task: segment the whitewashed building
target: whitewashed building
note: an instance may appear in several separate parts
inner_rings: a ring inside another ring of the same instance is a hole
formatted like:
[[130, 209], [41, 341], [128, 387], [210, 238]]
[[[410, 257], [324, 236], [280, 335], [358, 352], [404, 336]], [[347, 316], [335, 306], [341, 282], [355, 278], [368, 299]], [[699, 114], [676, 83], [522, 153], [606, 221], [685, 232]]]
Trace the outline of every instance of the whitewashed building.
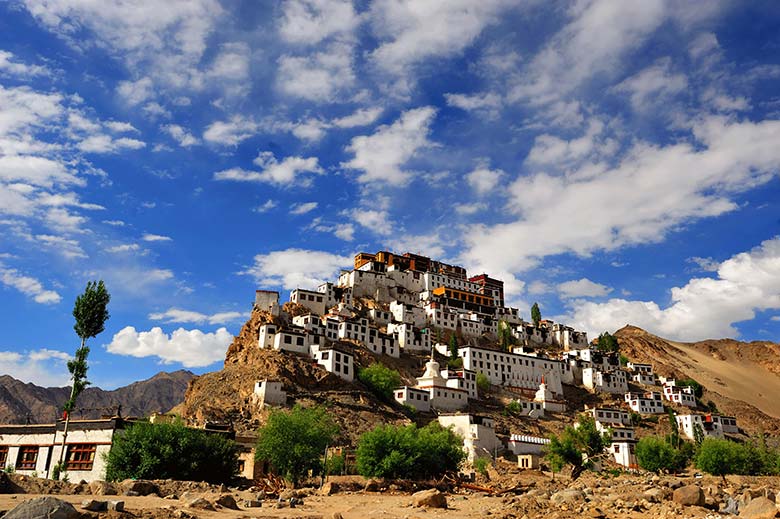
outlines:
[[549, 445], [551, 441], [547, 438], [525, 435], [512, 434], [508, 443], [508, 449], [516, 455], [531, 454], [541, 455], [547, 445]]
[[261, 290], [256, 290], [254, 308], [271, 313], [272, 316], [280, 316], [279, 296], [279, 292], [275, 291]]
[[430, 351], [431, 345], [431, 335], [428, 330], [422, 330], [417, 328], [411, 324], [405, 323], [389, 323], [387, 326], [388, 333], [393, 334], [399, 345], [402, 350], [413, 351]]
[[652, 392], [640, 393], [626, 393], [624, 396], [626, 402], [633, 411], [642, 414], [661, 414], [665, 413], [662, 398], [660, 392], [650, 391]]
[[556, 395], [563, 395], [561, 377], [562, 365], [561, 361], [534, 356], [517, 354], [468, 346], [459, 348], [459, 355], [463, 360], [464, 368], [486, 375], [492, 384], [536, 390], [544, 379], [549, 389]]
[[469, 393], [467, 389], [461, 389], [459, 386], [463, 379], [454, 378], [450, 386], [448, 384], [449, 380], [443, 377], [438, 363], [432, 357], [426, 364], [425, 371], [423, 375], [417, 379], [416, 389], [427, 390], [429, 395], [430, 404], [432, 408], [448, 411], [462, 409], [468, 405]]
[[466, 414], [443, 414], [438, 416], [438, 421], [444, 428], [452, 428], [454, 432], [463, 438], [463, 447], [469, 462], [473, 462], [476, 458], [487, 457], [495, 457], [499, 451], [503, 449], [503, 445], [495, 434], [493, 419], [488, 417]]
[[354, 360], [354, 355], [343, 348], [333, 345], [313, 349], [313, 357], [317, 363], [323, 366], [327, 371], [336, 375], [348, 382], [353, 381], [355, 373]]
[[423, 307], [397, 301], [394, 301], [390, 303], [389, 307], [394, 321], [398, 323], [405, 323], [420, 328], [425, 327], [427, 322], [427, 315], [425, 310]]
[[301, 305], [308, 309], [313, 313], [318, 315], [322, 315], [326, 313], [326, 294], [319, 292], [297, 288], [291, 292], [290, 301]]
[[675, 380], [667, 380], [663, 386], [663, 392], [664, 396], [668, 401], [692, 408], [696, 408], [696, 399], [693, 388], [689, 386], [677, 386]]
[[286, 392], [284, 391], [282, 382], [278, 381], [271, 381], [267, 380], [256, 381], [253, 393], [253, 400], [261, 407], [267, 404], [270, 405], [279, 405], [283, 406], [286, 404], [287, 396]]
[[618, 369], [606, 372], [594, 367], [587, 367], [582, 370], [582, 375], [583, 385], [591, 391], [618, 394], [623, 394], [628, 391], [627, 375], [625, 371]]
[[598, 407], [600, 408], [592, 408], [587, 410], [586, 413], [592, 417], [598, 426], [601, 424], [605, 427], [612, 427], [631, 426], [631, 417], [628, 412], [617, 409]]
[[608, 452], [612, 455], [615, 462], [627, 468], [634, 469], [638, 469], [637, 459], [635, 453], [635, 447], [637, 442], [634, 440], [627, 440], [623, 441], [613, 441], [607, 449]]
[[429, 391], [425, 389], [422, 389], [406, 386], [394, 389], [394, 399], [402, 405], [408, 405], [420, 412], [429, 412], [431, 408]]

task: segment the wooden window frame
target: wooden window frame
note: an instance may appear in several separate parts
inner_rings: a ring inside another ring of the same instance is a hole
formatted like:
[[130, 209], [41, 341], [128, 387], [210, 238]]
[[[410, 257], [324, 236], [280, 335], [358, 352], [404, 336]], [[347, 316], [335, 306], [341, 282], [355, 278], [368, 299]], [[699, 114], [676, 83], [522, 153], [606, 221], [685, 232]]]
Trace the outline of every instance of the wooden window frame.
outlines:
[[0, 470], [2, 470], [6, 468], [8, 460], [9, 448], [6, 446], [0, 446]]
[[66, 462], [66, 470], [71, 471], [88, 471], [92, 470], [94, 463], [97, 448], [97, 444], [82, 443], [77, 444], [71, 444], [67, 445]]
[[[25, 446], [20, 446], [17, 457], [16, 466], [15, 466], [17, 470], [35, 470], [40, 449], [38, 445], [23, 445]], [[34, 455], [32, 460], [28, 460], [26, 454], [32, 451], [34, 448]]]

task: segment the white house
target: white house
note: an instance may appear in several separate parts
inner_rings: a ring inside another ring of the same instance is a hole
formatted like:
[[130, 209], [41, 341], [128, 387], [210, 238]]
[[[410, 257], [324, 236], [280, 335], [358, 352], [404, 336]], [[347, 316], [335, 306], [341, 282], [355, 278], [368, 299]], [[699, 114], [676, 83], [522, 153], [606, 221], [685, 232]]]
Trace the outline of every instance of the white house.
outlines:
[[254, 386], [253, 399], [261, 407], [266, 404], [273, 405], [286, 405], [287, 394], [283, 389], [283, 383], [279, 381], [270, 381], [266, 379], [266, 380], [257, 381]]
[[401, 404], [410, 406], [420, 412], [429, 412], [431, 408], [429, 399], [430, 395], [428, 390], [406, 386], [394, 389], [394, 399]]
[[493, 419], [487, 417], [467, 414], [442, 414], [437, 417], [439, 422], [443, 427], [452, 428], [454, 432], [463, 438], [463, 446], [469, 462], [473, 462], [477, 457], [495, 457], [498, 452], [503, 449], [503, 445], [495, 435]]
[[544, 378], [549, 389], [556, 395], [563, 395], [561, 377], [562, 365], [561, 361], [534, 356], [517, 354], [468, 346], [459, 348], [459, 356], [463, 358], [463, 366], [467, 369], [485, 374], [492, 384], [536, 390]]
[[616, 409], [606, 408], [591, 408], [586, 411], [596, 422], [597, 426], [600, 424], [605, 427], [612, 427], [631, 426], [631, 417], [628, 412]]
[[421, 330], [408, 323], [389, 323], [387, 326], [388, 333], [393, 334], [402, 350], [409, 351], [430, 351], [431, 345], [431, 338], [428, 330]]
[[664, 396], [667, 400], [687, 407], [694, 408], [696, 407], [696, 399], [693, 388], [689, 386], [677, 386], [675, 380], [667, 380], [663, 386], [663, 392]]
[[650, 391], [652, 392], [640, 393], [626, 393], [624, 396], [626, 402], [633, 411], [642, 414], [664, 414], [664, 408], [661, 395], [662, 393]]
[[314, 349], [313, 356], [316, 362], [324, 367], [328, 371], [338, 376], [348, 382], [353, 381], [355, 372], [354, 363], [354, 356], [345, 349], [334, 346], [322, 347]]
[[520, 414], [525, 417], [534, 418], [539, 418], [545, 416], [545, 411], [544, 406], [542, 402], [534, 401], [530, 401], [523, 399], [513, 399], [512, 402], [516, 402], [520, 407]]
[[515, 455], [532, 454], [539, 455], [543, 453], [545, 446], [550, 445], [550, 439], [547, 438], [524, 435], [512, 434], [508, 443], [508, 449], [512, 451]]
[[624, 393], [628, 391], [627, 375], [625, 371], [618, 369], [606, 372], [594, 367], [587, 367], [582, 370], [583, 385], [593, 392], [600, 392], [620, 394]]
[[535, 395], [534, 402], [540, 403], [545, 411], [556, 412], [564, 412], [566, 409], [566, 402], [562, 399], [556, 399], [552, 392], [548, 388], [544, 378], [543, 378]]
[[376, 308], [370, 308], [369, 311], [369, 316], [371, 321], [375, 324], [380, 326], [385, 325], [392, 320], [392, 314], [388, 311], [383, 310]]
[[422, 376], [417, 378], [416, 389], [427, 390], [429, 394], [430, 404], [432, 408], [444, 410], [457, 410], [466, 407], [468, 403], [469, 394], [468, 390], [457, 387], [452, 387], [448, 385], [448, 380], [443, 377], [440, 371], [438, 362], [431, 358], [426, 364], [425, 372]]
[[675, 416], [678, 426], [678, 430], [682, 435], [691, 440], [695, 440], [696, 435], [695, 431], [698, 425], [701, 429], [702, 433], [704, 437], [724, 438], [724, 433], [721, 422], [716, 414], [714, 420], [712, 415], [690, 414], [679, 414]]
[[394, 321], [400, 323], [406, 323], [419, 328], [425, 327], [427, 320], [426, 312], [424, 308], [412, 304], [404, 303], [398, 301], [394, 301], [390, 303], [389, 307]]
[[616, 463], [628, 468], [637, 469], [638, 465], [635, 453], [635, 447], [637, 442], [634, 440], [626, 440], [622, 441], [613, 441], [607, 450], [613, 457]]
[[279, 296], [279, 292], [275, 291], [261, 290], [256, 290], [254, 308], [271, 313], [272, 316], [280, 316]]
[[441, 375], [445, 380], [448, 387], [459, 389], [466, 391], [468, 398], [475, 399], [479, 398], [476, 384], [476, 373], [473, 371], [465, 369], [453, 370], [446, 369], [441, 371]]
[[305, 307], [317, 315], [322, 315], [326, 313], [326, 295], [320, 292], [297, 288], [291, 292], [290, 300]]

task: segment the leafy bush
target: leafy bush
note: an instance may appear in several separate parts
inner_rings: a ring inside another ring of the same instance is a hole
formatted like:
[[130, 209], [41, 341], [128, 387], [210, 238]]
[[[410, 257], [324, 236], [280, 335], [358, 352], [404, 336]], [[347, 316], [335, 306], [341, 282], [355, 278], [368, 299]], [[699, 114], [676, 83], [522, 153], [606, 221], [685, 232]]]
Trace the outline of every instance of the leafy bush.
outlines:
[[639, 466], [647, 470], [653, 472], [659, 473], [663, 471], [676, 471], [684, 469], [690, 456], [686, 449], [676, 449], [669, 444], [665, 439], [653, 436], [650, 436], [640, 439], [636, 446], [636, 455]]
[[507, 404], [504, 410], [504, 414], [510, 416], [519, 416], [522, 412], [522, 406], [519, 401], [515, 400], [511, 400], [509, 404]]
[[269, 461], [276, 471], [295, 486], [310, 470], [319, 470], [321, 466], [321, 455], [338, 433], [338, 427], [323, 407], [305, 408], [296, 405], [291, 411], [277, 410], [271, 412], [265, 425], [259, 429], [255, 457], [257, 461]]
[[357, 470], [359, 474], [369, 477], [420, 479], [437, 477], [448, 471], [455, 471], [466, 456], [462, 448], [462, 439], [451, 430], [444, 428], [437, 422], [432, 422], [428, 425], [419, 429], [415, 424], [404, 426], [383, 425], [363, 434], [359, 440], [356, 455]]
[[476, 383], [480, 396], [486, 393], [490, 390], [491, 384], [488, 377], [484, 373], [478, 372], [476, 378]]
[[696, 458], [696, 467], [710, 474], [718, 476], [724, 476], [727, 474], [747, 474], [747, 466], [746, 451], [742, 446], [731, 441], [713, 438], [706, 438], [700, 446]]
[[387, 401], [392, 400], [393, 390], [401, 385], [401, 378], [398, 372], [379, 363], [375, 363], [358, 371], [358, 379], [367, 386], [375, 394], [379, 397]]
[[560, 471], [567, 463], [574, 467], [573, 477], [577, 476], [585, 466], [583, 453], [590, 458], [602, 453], [609, 440], [609, 432], [602, 433], [597, 430], [594, 419], [589, 416], [580, 416], [576, 426], [567, 426], [560, 436], [554, 436], [550, 437], [551, 443], [547, 446], [545, 456], [553, 471]]
[[676, 385], [680, 387], [688, 386], [692, 388], [697, 399], [701, 398], [703, 394], [703, 386], [692, 378], [688, 378], [682, 380], [676, 381]]
[[604, 333], [600, 334], [597, 340], [597, 350], [604, 352], [615, 352], [619, 351], [619, 345], [616, 337], [605, 331]]
[[106, 479], [110, 481], [129, 479], [166, 479], [204, 481], [211, 483], [221, 483], [230, 481], [238, 472], [238, 448], [236, 443], [220, 434], [209, 433], [202, 430], [189, 428], [180, 423], [166, 424], [153, 424], [142, 421], [127, 428], [124, 435], [117, 436], [107, 457]]
[[327, 458], [325, 465], [325, 470], [327, 474], [334, 475], [340, 475], [344, 473], [346, 464], [344, 454], [337, 454]]
[[480, 457], [475, 459], [473, 463], [474, 469], [480, 474], [484, 476], [488, 475], [487, 467], [489, 466], [489, 459]]

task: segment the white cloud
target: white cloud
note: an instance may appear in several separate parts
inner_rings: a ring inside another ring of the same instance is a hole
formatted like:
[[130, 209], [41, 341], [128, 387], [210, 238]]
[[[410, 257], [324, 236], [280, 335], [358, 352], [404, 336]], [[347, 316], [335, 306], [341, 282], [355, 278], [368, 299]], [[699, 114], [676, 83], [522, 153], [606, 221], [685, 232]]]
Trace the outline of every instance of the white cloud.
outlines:
[[688, 86], [687, 78], [684, 74], [671, 72], [671, 59], [666, 58], [660, 60], [655, 63], [623, 81], [614, 87], [615, 91], [629, 94], [630, 101], [635, 110], [644, 111], [663, 103], [675, 95], [686, 90]]
[[470, 186], [480, 195], [484, 195], [489, 193], [494, 190], [500, 181], [504, 178], [505, 174], [502, 170], [492, 170], [488, 168], [487, 164], [482, 164], [466, 175], [466, 179]]
[[22, 382], [35, 384], [44, 387], [63, 387], [69, 383], [69, 376], [66, 364], [70, 357], [67, 353], [49, 349], [42, 349], [28, 351], [23, 353], [8, 351], [0, 351], [0, 374], [7, 374]]
[[42, 283], [37, 279], [21, 274], [18, 270], [6, 267], [0, 264], [0, 282], [6, 286], [17, 290], [23, 294], [31, 298], [36, 302], [42, 304], [58, 304], [61, 300], [61, 296], [55, 291], [45, 289]]
[[526, 159], [526, 163], [533, 167], [564, 170], [584, 161], [596, 162], [600, 158], [613, 156], [619, 147], [616, 140], [606, 136], [606, 125], [598, 119], [592, 119], [582, 137], [567, 140], [548, 134], [539, 135], [535, 138], [533, 146]]
[[780, 316], [773, 316], [769, 319], [772, 321], [780, 321]]
[[188, 147], [199, 144], [199, 140], [181, 126], [174, 124], [161, 126], [161, 129], [179, 143], [180, 146], [184, 147]]
[[131, 124], [126, 122], [112, 121], [108, 121], [103, 124], [110, 130], [116, 133], [138, 133], [138, 130]]
[[161, 321], [168, 323], [206, 323], [211, 325], [224, 324], [248, 317], [248, 314], [235, 311], [225, 312], [221, 312], [213, 314], [204, 314], [199, 312], [175, 308], [170, 308], [164, 312], [148, 314], [149, 320]]
[[148, 331], [137, 332], [133, 326], [127, 326], [115, 334], [107, 349], [111, 353], [136, 357], [158, 357], [164, 364], [179, 363], [186, 367], [201, 367], [208, 366], [224, 358], [225, 352], [233, 337], [224, 327], [219, 329], [212, 333], [205, 333], [197, 329], [187, 330], [180, 328], [174, 331], [170, 336], [164, 333], [160, 327], [155, 327]]
[[110, 253], [119, 253], [132, 252], [137, 251], [141, 249], [140, 245], [136, 243], [132, 243], [130, 244], [121, 244], [107, 248], [106, 251]]
[[137, 105], [153, 97], [154, 93], [152, 87], [152, 80], [147, 77], [134, 81], [121, 81], [118, 83], [117, 92], [128, 104], [132, 106]]
[[546, 283], [539, 280], [535, 280], [528, 285], [527, 289], [528, 295], [539, 295], [547, 293], [551, 291], [551, 287]]
[[375, 122], [383, 112], [383, 108], [379, 107], [374, 107], [372, 108], [368, 108], [360, 109], [347, 116], [333, 120], [333, 125], [340, 128], [350, 128], [369, 125]]
[[582, 278], [578, 280], [573, 280], [561, 283], [557, 287], [560, 294], [563, 298], [570, 299], [580, 297], [602, 297], [607, 295], [612, 292], [612, 288], [592, 281], [586, 278]]
[[321, 283], [335, 279], [342, 268], [348, 268], [352, 263], [352, 258], [321, 251], [292, 248], [265, 254], [255, 255], [254, 265], [242, 273], [251, 275], [260, 286], [281, 286], [286, 289], [302, 288], [313, 289]]
[[492, 117], [497, 116], [503, 104], [501, 95], [489, 92], [478, 94], [463, 94], [445, 93], [444, 96], [448, 106], [459, 108], [466, 111], [484, 112]]
[[151, 242], [172, 241], [172, 237], [161, 235], [156, 234], [146, 233], [140, 238], [144, 241]]
[[217, 121], [208, 126], [204, 132], [203, 137], [205, 141], [226, 146], [234, 146], [251, 137], [258, 131], [259, 125], [253, 121], [240, 116], [234, 116], [228, 121]]
[[481, 203], [471, 203], [467, 204], [458, 204], [454, 206], [457, 213], [461, 215], [472, 215], [477, 213], [485, 209], [485, 205]]
[[342, 167], [363, 171], [358, 177], [360, 183], [381, 183], [397, 186], [402, 186], [408, 183], [411, 177], [411, 172], [401, 169], [419, 150], [432, 145], [428, 138], [431, 125], [436, 113], [434, 107], [421, 107], [404, 112], [393, 124], [380, 126], [371, 136], [360, 136], [353, 138], [346, 150], [354, 154], [354, 158], [342, 164]]
[[264, 213], [269, 211], [278, 206], [278, 202], [274, 200], [270, 199], [260, 205], [254, 208], [253, 211], [259, 213]]
[[701, 270], [710, 272], [714, 272], [718, 270], [720, 264], [716, 261], [709, 257], [705, 258], [699, 257], [692, 257], [685, 260], [689, 263], [692, 263], [698, 266]]
[[0, 73], [23, 77], [27, 78], [37, 76], [47, 75], [50, 73], [46, 67], [35, 65], [29, 65], [15, 61], [13, 53], [6, 51], [0, 50]]
[[118, 220], [103, 220], [102, 223], [112, 226], [117, 227], [122, 227], [126, 225], [124, 221]]
[[[658, 242], [670, 231], [687, 222], [735, 210], [738, 206], [728, 197], [771, 180], [780, 166], [780, 150], [776, 144], [780, 138], [780, 121], [736, 122], [715, 116], [696, 121], [693, 143], [680, 142], [663, 147], [637, 142], [613, 165], [611, 160], [587, 165], [564, 176], [553, 176], [543, 173], [519, 177], [507, 189], [508, 201], [507, 210], [517, 216], [514, 220], [490, 226], [484, 224], [465, 237], [469, 248], [463, 258], [464, 263], [491, 271], [518, 272], [534, 265], [544, 256], [567, 253], [585, 256], [597, 250], [613, 250], [626, 245]], [[518, 254], [506, 255], [498, 251], [513, 250]]]
[[326, 39], [335, 35], [350, 34], [361, 21], [353, 7], [351, 0], [287, 0], [283, 3], [282, 18], [279, 28], [280, 34], [287, 42], [310, 45], [319, 43]]
[[44, 219], [49, 227], [59, 232], [66, 233], [84, 233], [88, 232], [85, 227], [88, 220], [87, 218], [70, 212], [67, 209], [54, 207], [47, 210]]
[[319, 204], [316, 202], [309, 202], [303, 203], [293, 204], [290, 209], [290, 214], [296, 215], [300, 215], [305, 214], [317, 208]]
[[762, 243], [759, 247], [736, 255], [720, 264], [715, 278], [693, 278], [684, 286], [671, 289], [671, 304], [664, 309], [653, 301], [634, 301], [622, 299], [612, 299], [603, 303], [577, 301], [573, 303], [571, 314], [564, 320], [595, 335], [605, 330], [613, 330], [627, 324], [639, 326], [663, 337], [675, 340], [691, 341], [739, 335], [733, 324], [753, 319], [756, 311], [775, 310], [780, 309], [780, 236]]
[[145, 147], [146, 143], [140, 140], [124, 137], [115, 139], [108, 135], [104, 134], [92, 135], [86, 138], [77, 145], [79, 150], [89, 153], [115, 153], [125, 149], [135, 150]]
[[355, 75], [352, 65], [352, 56], [353, 50], [352, 45], [338, 42], [330, 45], [323, 51], [301, 56], [285, 55], [279, 58], [279, 68], [277, 78], [278, 85], [281, 91], [288, 95], [316, 102], [326, 102], [333, 101], [336, 95], [343, 93], [355, 82]]
[[70, 259], [87, 258], [88, 256], [82, 248], [78, 241], [60, 236], [46, 235], [35, 235], [35, 241], [41, 245], [51, 248], [64, 257]]
[[311, 185], [312, 177], [303, 175], [320, 175], [326, 173], [320, 166], [316, 157], [305, 158], [292, 156], [286, 157], [280, 162], [274, 156], [272, 152], [261, 152], [254, 161], [256, 165], [261, 167], [262, 171], [258, 172], [244, 170], [240, 168], [233, 168], [215, 173], [213, 179], [221, 180], [269, 183], [278, 186], [290, 186], [307, 187]]
[[345, 241], [354, 241], [355, 226], [350, 223], [343, 223], [331, 225], [323, 224], [319, 223], [317, 218], [312, 228], [320, 232], [331, 233], [338, 238]]

